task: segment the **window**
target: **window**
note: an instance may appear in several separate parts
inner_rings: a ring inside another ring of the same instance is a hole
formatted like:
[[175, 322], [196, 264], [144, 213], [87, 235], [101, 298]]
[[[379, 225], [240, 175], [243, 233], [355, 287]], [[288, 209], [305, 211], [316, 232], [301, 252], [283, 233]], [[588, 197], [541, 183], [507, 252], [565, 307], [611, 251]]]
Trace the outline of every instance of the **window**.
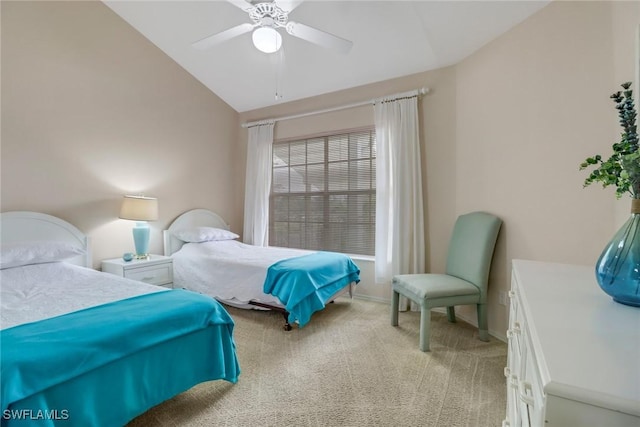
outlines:
[[354, 254], [373, 255], [375, 244], [375, 210], [376, 200], [375, 177], [376, 147], [374, 129], [362, 130], [292, 141], [273, 143], [272, 186], [270, 195], [269, 244], [274, 246], [331, 251]]

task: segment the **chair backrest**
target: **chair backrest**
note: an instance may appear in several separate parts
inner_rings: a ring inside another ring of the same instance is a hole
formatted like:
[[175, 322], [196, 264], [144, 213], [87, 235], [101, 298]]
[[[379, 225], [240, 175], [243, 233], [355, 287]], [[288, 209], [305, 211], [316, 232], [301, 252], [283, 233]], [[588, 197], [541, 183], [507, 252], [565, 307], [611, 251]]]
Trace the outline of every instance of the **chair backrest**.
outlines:
[[498, 234], [503, 221], [494, 215], [484, 212], [473, 212], [459, 216], [455, 223], [448, 251], [446, 273], [470, 282], [479, 288], [481, 293], [481, 301], [486, 301], [486, 297], [489, 273]]

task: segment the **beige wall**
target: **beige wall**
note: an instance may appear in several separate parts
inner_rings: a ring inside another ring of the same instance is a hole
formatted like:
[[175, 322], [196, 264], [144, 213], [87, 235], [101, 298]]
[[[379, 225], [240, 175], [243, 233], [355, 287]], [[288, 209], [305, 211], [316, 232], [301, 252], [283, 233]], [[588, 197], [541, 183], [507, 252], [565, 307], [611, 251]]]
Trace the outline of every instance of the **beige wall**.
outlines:
[[233, 168], [238, 128], [237, 113], [100, 2], [19, 2], [1, 1], [2, 77], [1, 211], [32, 210], [56, 215], [74, 224], [91, 237], [95, 266], [101, 259], [120, 256], [124, 251], [133, 251], [131, 228], [134, 222], [117, 219], [122, 194], [142, 194], [159, 197], [160, 219], [152, 223], [151, 252], [162, 253], [161, 230], [182, 211], [199, 207], [211, 209], [226, 217], [235, 231], [241, 230], [242, 220], [233, 203]]
[[[612, 4], [605, 2], [554, 2], [526, 21], [457, 66], [457, 142], [456, 153], [457, 175], [455, 191], [457, 210], [486, 209], [498, 213], [505, 221], [494, 264], [490, 316], [490, 325], [506, 325], [507, 309], [497, 304], [496, 288], [505, 291], [509, 286], [510, 260], [516, 258], [593, 265], [614, 231], [613, 192], [596, 187], [581, 189], [586, 173], [578, 170], [578, 165], [589, 155], [610, 151], [617, 119], [609, 96], [617, 86], [614, 76], [613, 57]], [[467, 310], [468, 315], [473, 316], [474, 310]]]
[[[637, 106], [640, 107], [640, 2], [618, 2], [612, 4], [613, 43], [613, 53], [614, 77], [616, 85], [626, 81], [632, 81]], [[627, 197], [615, 202], [616, 230], [629, 218], [629, 203]], [[620, 136], [620, 128], [616, 126], [611, 141], [616, 141]], [[617, 85], [611, 93], [621, 88]]]
[[[618, 133], [616, 114], [609, 96], [621, 82], [633, 78], [634, 35], [640, 16], [638, 2], [555, 2], [455, 66], [242, 114], [242, 122], [316, 110], [426, 86], [432, 91], [421, 100], [423, 164], [427, 215], [428, 269], [434, 272], [443, 272], [449, 235], [456, 215], [473, 210], [486, 210], [499, 215], [505, 221], [495, 253], [489, 297], [489, 326], [493, 334], [502, 337], [507, 326], [507, 307], [498, 304], [499, 293], [509, 290], [510, 261], [515, 258], [593, 265], [602, 249], [619, 225], [618, 205], [623, 204], [627, 213], [629, 201], [614, 202], [613, 191], [581, 187], [586, 174], [577, 167], [586, 157], [598, 153], [608, 153]], [[325, 127], [347, 128], [373, 123], [372, 107], [277, 123], [276, 138], [312, 134]], [[357, 292], [376, 298], [389, 298], [389, 285], [373, 283], [372, 266], [365, 262], [366, 279]], [[466, 306], [461, 312], [462, 317], [475, 322], [475, 308]], [[239, 143], [246, 141], [246, 132], [240, 132]]]
[[[279, 117], [353, 103], [428, 86], [431, 91], [418, 102], [422, 130], [421, 137], [425, 191], [425, 210], [427, 214], [427, 253], [431, 253], [427, 263], [440, 266], [444, 265], [445, 255], [441, 248], [448, 239], [449, 228], [455, 219], [454, 206], [455, 197], [448, 192], [448, 184], [455, 176], [452, 166], [455, 154], [455, 71], [452, 67], [413, 75], [268, 108], [242, 113], [239, 120], [244, 123], [262, 118]], [[275, 140], [314, 134], [319, 132], [373, 126], [373, 105], [368, 105], [347, 110], [277, 122], [275, 128]], [[358, 296], [387, 301], [391, 298], [388, 284], [375, 284], [373, 262], [356, 258], [356, 262], [361, 269], [361, 282], [356, 291]], [[243, 130], [239, 136], [238, 147], [246, 147], [247, 131]], [[238, 194], [243, 191], [243, 178], [238, 176]], [[242, 208], [240, 200], [238, 208]]]
[[[441, 272], [444, 268], [448, 238], [456, 215], [479, 208], [496, 213], [506, 220], [496, 250], [490, 295], [490, 330], [502, 337], [506, 328], [506, 307], [497, 304], [499, 292], [508, 290], [510, 259], [524, 258], [592, 265], [603, 246], [628, 213], [628, 200], [615, 203], [612, 191], [581, 187], [586, 173], [578, 171], [578, 164], [590, 154], [607, 153], [619, 133], [614, 109], [608, 97], [622, 81], [633, 79], [634, 37], [640, 14], [639, 2], [555, 2], [457, 65], [238, 115], [100, 2], [1, 2], [2, 67], [1, 210], [34, 210], [61, 216], [92, 236], [95, 261], [133, 249], [129, 222], [117, 219], [121, 194], [142, 192], [160, 198], [160, 219], [153, 224], [151, 251], [161, 252], [161, 230], [180, 212], [199, 206], [214, 210], [229, 220], [234, 231], [242, 230], [246, 149], [246, 132], [238, 123], [346, 104], [426, 86], [432, 91], [420, 100], [422, 146], [429, 271]], [[366, 107], [277, 123], [276, 138], [307, 135], [327, 130], [352, 128], [373, 124], [372, 107]], [[389, 299], [389, 285], [374, 283], [372, 262], [360, 261], [364, 278], [358, 294], [377, 299]], [[463, 310], [462, 316], [473, 320], [474, 310]]]

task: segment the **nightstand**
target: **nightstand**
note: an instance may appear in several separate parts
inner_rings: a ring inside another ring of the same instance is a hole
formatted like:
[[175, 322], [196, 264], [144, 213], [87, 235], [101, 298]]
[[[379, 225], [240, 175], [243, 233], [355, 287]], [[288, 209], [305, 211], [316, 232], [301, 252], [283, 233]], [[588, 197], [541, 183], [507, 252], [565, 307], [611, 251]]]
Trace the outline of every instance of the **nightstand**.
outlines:
[[102, 271], [108, 273], [135, 280], [155, 285], [171, 288], [173, 287], [173, 265], [171, 257], [156, 255], [150, 255], [150, 259], [134, 259], [131, 261], [125, 261], [121, 258], [111, 259], [102, 261], [101, 266]]

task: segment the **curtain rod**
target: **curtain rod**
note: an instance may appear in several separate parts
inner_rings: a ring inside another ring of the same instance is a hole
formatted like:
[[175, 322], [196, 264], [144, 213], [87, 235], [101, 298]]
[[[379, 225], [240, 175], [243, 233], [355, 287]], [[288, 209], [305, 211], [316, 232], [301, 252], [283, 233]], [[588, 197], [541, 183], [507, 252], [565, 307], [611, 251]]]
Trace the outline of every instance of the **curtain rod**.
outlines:
[[257, 121], [244, 123], [240, 126], [244, 128], [273, 123], [280, 121], [305, 117], [313, 115], [321, 114], [368, 105], [398, 99], [423, 95], [429, 92], [429, 88], [423, 87], [416, 90], [364, 101], [318, 110], [270, 119], [265, 119]]

